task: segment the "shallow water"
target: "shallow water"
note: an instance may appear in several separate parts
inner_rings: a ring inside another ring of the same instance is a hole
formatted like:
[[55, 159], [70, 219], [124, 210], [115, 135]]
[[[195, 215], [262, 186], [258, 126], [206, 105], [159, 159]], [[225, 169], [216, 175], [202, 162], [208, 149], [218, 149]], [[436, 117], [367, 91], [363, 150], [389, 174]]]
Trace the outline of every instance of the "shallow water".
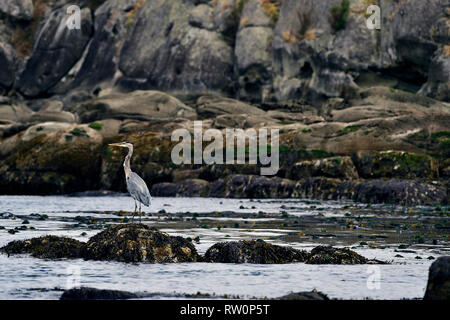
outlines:
[[[435, 245], [416, 245], [412, 253], [402, 253], [402, 258], [396, 258], [395, 245], [385, 248], [362, 246], [353, 249], [365, 257], [393, 261], [392, 265], [356, 265], [352, 266], [336, 265], [309, 265], [301, 263], [278, 265], [227, 264], [209, 263], [153, 264], [128, 264], [116, 262], [86, 261], [80, 259], [53, 261], [33, 258], [27, 255], [6, 256], [0, 253], [0, 299], [58, 299], [64, 289], [77, 285], [141, 292], [156, 293], [152, 298], [179, 298], [178, 294], [210, 293], [217, 296], [234, 295], [244, 298], [275, 298], [288, 293], [316, 289], [325, 293], [331, 298], [350, 299], [410, 299], [423, 297], [428, 275], [428, 269], [433, 260], [426, 259], [431, 255], [436, 258], [441, 255], [448, 254], [448, 244]], [[348, 215], [349, 202], [297, 200], [267, 200], [259, 201], [235, 199], [186, 198], [154, 198], [151, 208], [146, 208], [146, 212], [154, 214], [143, 218], [144, 223], [156, 226], [169, 234], [194, 237], [200, 236], [200, 243], [194, 243], [201, 254], [212, 244], [221, 241], [261, 237], [274, 244], [287, 245], [308, 250], [327, 241], [320, 237], [313, 241], [309, 239], [290, 241], [284, 236], [297, 232], [295, 228], [284, 228], [280, 222], [284, 221], [280, 214], [280, 207], [292, 217], [300, 219], [317, 216], [328, 218]], [[129, 197], [119, 196], [96, 197], [32, 196], [0, 196], [0, 227], [0, 247], [13, 240], [30, 238], [46, 234], [63, 235], [84, 241], [101, 230], [102, 223], [120, 223], [123, 217], [117, 213], [121, 210], [129, 211], [134, 209], [134, 203]], [[207, 228], [184, 224], [193, 222], [183, 218], [178, 222], [167, 217], [189, 216], [197, 212], [196, 224], [206, 221], [213, 223], [232, 222], [240, 225], [221, 229]], [[377, 215], [386, 208], [374, 206], [362, 213], [368, 216]], [[94, 217], [97, 223], [89, 224], [78, 223], [77, 217]], [[389, 208], [388, 210], [393, 217], [402, 218], [403, 209]], [[31, 226], [36, 229], [23, 230], [11, 235], [8, 230], [21, 226]], [[39, 220], [32, 214], [47, 214], [49, 219]], [[358, 210], [367, 206], [352, 204], [353, 209]], [[30, 223], [26, 225], [21, 224], [27, 218]], [[155, 214], [164, 209], [167, 214]], [[218, 216], [211, 213], [216, 211], [223, 213]], [[265, 227], [248, 228], [260, 224]]]

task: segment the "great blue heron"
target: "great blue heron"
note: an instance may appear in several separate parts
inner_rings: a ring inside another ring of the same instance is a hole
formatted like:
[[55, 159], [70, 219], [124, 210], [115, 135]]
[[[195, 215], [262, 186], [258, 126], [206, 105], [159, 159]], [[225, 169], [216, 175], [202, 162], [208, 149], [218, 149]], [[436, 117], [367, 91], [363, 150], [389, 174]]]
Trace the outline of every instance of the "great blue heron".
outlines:
[[139, 203], [139, 213], [141, 213], [141, 204], [144, 204], [146, 206], [150, 206], [151, 202], [151, 196], [147, 186], [144, 180], [137, 174], [131, 170], [130, 165], [130, 160], [133, 153], [133, 146], [130, 142], [126, 141], [125, 142], [115, 143], [109, 144], [109, 146], [124, 147], [128, 148], [128, 153], [123, 164], [125, 173], [127, 188], [130, 194], [133, 198], [135, 203], [135, 208], [132, 220], [133, 220], [137, 210], [137, 200]]

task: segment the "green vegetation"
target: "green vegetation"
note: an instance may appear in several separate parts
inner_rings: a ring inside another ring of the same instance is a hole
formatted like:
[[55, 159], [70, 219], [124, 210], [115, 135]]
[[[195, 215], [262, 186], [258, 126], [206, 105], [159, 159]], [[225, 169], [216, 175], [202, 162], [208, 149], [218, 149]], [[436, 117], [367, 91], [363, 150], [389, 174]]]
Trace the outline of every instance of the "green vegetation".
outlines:
[[90, 128], [94, 129], [98, 131], [102, 130], [103, 126], [103, 124], [98, 122], [93, 122], [89, 124], [89, 128]]
[[86, 131], [82, 128], [74, 128], [74, 129], [69, 132], [74, 136], [81, 137], [89, 137], [89, 136]]
[[330, 157], [334, 155], [333, 153], [330, 153], [324, 150], [319, 149], [315, 149], [310, 151], [314, 158], [325, 158]]
[[347, 24], [347, 20], [349, 15], [350, 1], [348, 0], [342, 0], [340, 6], [333, 6], [331, 9], [331, 24], [333, 28], [336, 32], [345, 28]]
[[38, 132], [43, 130], [44, 128], [42, 126], [38, 126], [40, 127], [36, 128], [36, 132], [37, 130]]
[[357, 125], [352, 125], [354, 126], [348, 126], [343, 129], [342, 128], [339, 132], [340, 135], [344, 135], [349, 133], [357, 131], [361, 129], [361, 126]]
[[443, 131], [435, 132], [430, 134], [424, 131], [423, 131], [408, 135], [408, 141], [413, 144], [419, 147], [427, 150], [430, 154], [436, 158], [441, 159], [445, 159], [450, 157], [450, 131]]
[[341, 158], [338, 157], [331, 160], [338, 165], [342, 164], [341, 163]]
[[303, 133], [308, 133], [312, 131], [311, 129], [305, 128], [303, 129], [302, 130]]

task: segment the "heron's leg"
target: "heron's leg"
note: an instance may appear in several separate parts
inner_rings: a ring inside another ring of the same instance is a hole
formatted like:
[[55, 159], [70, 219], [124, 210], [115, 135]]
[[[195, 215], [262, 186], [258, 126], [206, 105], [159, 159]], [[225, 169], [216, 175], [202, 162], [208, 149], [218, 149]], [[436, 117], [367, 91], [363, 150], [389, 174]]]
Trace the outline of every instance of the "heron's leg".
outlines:
[[137, 206], [136, 199], [134, 199], [135, 207], [134, 212], [132, 217], [132, 221], [134, 221], [134, 217], [136, 213], [137, 209]]
[[141, 208], [141, 203], [139, 203], [139, 219], [141, 223], [141, 211], [142, 213]]

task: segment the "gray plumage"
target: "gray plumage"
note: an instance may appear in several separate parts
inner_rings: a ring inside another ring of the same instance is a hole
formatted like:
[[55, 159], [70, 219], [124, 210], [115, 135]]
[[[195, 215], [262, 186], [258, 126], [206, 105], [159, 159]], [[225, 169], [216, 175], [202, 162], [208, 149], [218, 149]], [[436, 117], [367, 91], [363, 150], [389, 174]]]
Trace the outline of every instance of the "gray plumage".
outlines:
[[151, 202], [151, 198], [150, 193], [146, 184], [145, 181], [134, 172], [131, 172], [126, 180], [127, 186], [127, 188], [130, 194], [133, 198], [146, 206], [150, 206]]
[[141, 211], [141, 204], [144, 204], [146, 206], [151, 206], [151, 196], [147, 186], [144, 180], [137, 174], [131, 171], [130, 162], [131, 157], [133, 153], [133, 146], [130, 142], [126, 141], [125, 142], [109, 144], [111, 146], [125, 147], [129, 149], [128, 153], [123, 164], [125, 173], [127, 188], [128, 191], [134, 200], [135, 202], [135, 209], [133, 217], [137, 210], [137, 205], [136, 200], [139, 204], [139, 214]]

